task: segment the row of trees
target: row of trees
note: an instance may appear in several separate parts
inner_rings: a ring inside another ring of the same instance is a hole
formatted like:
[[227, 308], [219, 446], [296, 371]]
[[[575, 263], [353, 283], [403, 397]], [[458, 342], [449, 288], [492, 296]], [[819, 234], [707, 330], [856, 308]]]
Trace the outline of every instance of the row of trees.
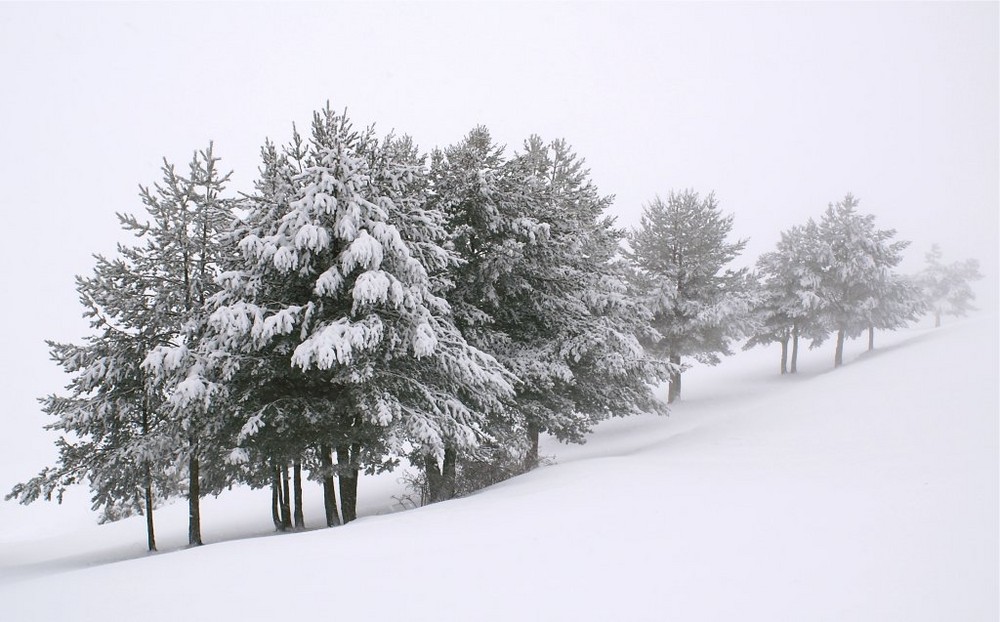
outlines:
[[811, 347], [817, 347], [834, 335], [836, 340], [834, 366], [842, 365], [845, 340], [867, 333], [869, 350], [874, 349], [874, 330], [895, 330], [912, 322], [931, 309], [939, 327], [941, 315], [963, 315], [972, 308], [973, 292], [968, 282], [980, 278], [977, 261], [972, 259], [947, 265], [941, 263], [941, 250], [935, 245], [927, 256], [927, 267], [919, 275], [907, 276], [895, 271], [909, 242], [894, 240], [895, 230], [876, 228], [874, 216], [859, 212], [857, 198], [849, 194], [843, 200], [829, 206], [818, 222], [812, 220], [783, 232], [775, 250], [764, 254], [757, 262], [761, 299], [756, 308], [757, 327], [745, 347], [769, 343], [781, 343], [781, 373], [796, 373], [800, 337], [809, 339]]
[[70, 484], [89, 481], [95, 506], [111, 519], [139, 511], [146, 516], [149, 549], [155, 549], [154, 508], [167, 497], [188, 496], [190, 544], [201, 544], [200, 499], [234, 484], [271, 488], [275, 528], [302, 527], [303, 474], [322, 484], [328, 526], [355, 519], [359, 473], [392, 469], [404, 460], [418, 467], [424, 500], [437, 502], [535, 466], [541, 432], [577, 442], [601, 419], [641, 412], [666, 412], [653, 390], [668, 379], [670, 400], [678, 398], [687, 357], [714, 365], [740, 338], [762, 343], [806, 336], [818, 341], [835, 329], [839, 344], [862, 327], [891, 329], [920, 311], [913, 286], [891, 272], [904, 246], [856, 212], [852, 197], [828, 210], [823, 222], [788, 232], [778, 250], [762, 258], [757, 273], [727, 268], [746, 244], [730, 241], [732, 217], [723, 215], [713, 195], [674, 193], [647, 206], [640, 228], [628, 235], [604, 215], [613, 198], [599, 194], [581, 160], [565, 142], [531, 138], [511, 156], [480, 126], [454, 145], [423, 156], [408, 137], [377, 138], [372, 128], [357, 131], [345, 116], [326, 109], [315, 114], [309, 135], [294, 134], [284, 146], [266, 143], [253, 193], [232, 197], [212, 147], [196, 153], [185, 174], [165, 162], [162, 182], [140, 191], [146, 214], [118, 216], [139, 244], [119, 246], [116, 258], [97, 257], [92, 276], [77, 279], [77, 289], [94, 331], [80, 344], [49, 344], [53, 358], [72, 378], [66, 393], [41, 400], [60, 436], [58, 462], [7, 495], [24, 503], [60, 495]]

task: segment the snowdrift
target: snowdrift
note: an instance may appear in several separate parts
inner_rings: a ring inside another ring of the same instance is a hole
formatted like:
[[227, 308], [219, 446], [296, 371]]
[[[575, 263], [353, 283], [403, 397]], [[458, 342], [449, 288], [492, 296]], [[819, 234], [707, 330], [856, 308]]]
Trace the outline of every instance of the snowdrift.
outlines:
[[[8, 532], [0, 543], [0, 596], [4, 620], [235, 620], [332, 618], [378, 620], [997, 620], [1000, 577], [998, 553], [998, 339], [996, 318], [984, 318], [936, 330], [918, 329], [885, 336], [871, 355], [849, 350], [848, 365], [833, 371], [825, 355], [803, 353], [803, 374], [778, 377], [773, 350], [745, 352], [717, 368], [692, 370], [685, 382], [686, 395], [670, 417], [639, 417], [605, 422], [584, 446], [545, 445], [554, 464], [463, 499], [403, 512], [397, 473], [362, 480], [361, 519], [345, 527], [271, 536], [268, 491], [234, 491], [204, 504], [205, 547], [184, 550], [184, 503], [167, 507], [157, 515], [162, 553], [145, 555], [142, 518], [22, 540]], [[317, 485], [307, 509], [307, 522], [319, 526], [323, 514]]]

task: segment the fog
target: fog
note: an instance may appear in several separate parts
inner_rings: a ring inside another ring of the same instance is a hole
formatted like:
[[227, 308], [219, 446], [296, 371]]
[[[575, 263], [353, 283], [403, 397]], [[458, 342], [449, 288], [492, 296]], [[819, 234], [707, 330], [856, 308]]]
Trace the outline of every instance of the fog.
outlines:
[[723, 211], [735, 214], [736, 235], [749, 238], [745, 263], [771, 248], [780, 231], [819, 214], [850, 191], [879, 223], [913, 242], [902, 270], [914, 273], [932, 242], [940, 243], [947, 259], [979, 258], [985, 278], [979, 285], [979, 307], [996, 307], [1000, 154], [997, 3], [779, 4], [316, 4], [116, 4], [0, 4], [0, 199], [5, 219], [1, 249], [4, 335], [1, 378], [4, 426], [0, 438], [0, 493], [54, 456], [35, 398], [59, 390], [66, 380], [48, 357], [44, 339], [76, 340], [87, 330], [74, 289], [73, 275], [90, 272], [93, 252], [110, 253], [122, 238], [114, 212], [141, 210], [136, 185], [156, 182], [162, 156], [182, 165], [212, 139], [224, 165], [235, 170], [233, 190], [249, 190], [265, 136], [281, 141], [326, 103], [348, 111], [356, 123], [412, 135], [425, 150], [455, 142], [478, 123], [489, 127], [497, 139], [515, 149], [530, 134], [566, 139], [586, 158], [598, 188], [617, 197], [613, 210], [622, 226], [635, 226], [645, 201], [676, 188], [716, 193]]

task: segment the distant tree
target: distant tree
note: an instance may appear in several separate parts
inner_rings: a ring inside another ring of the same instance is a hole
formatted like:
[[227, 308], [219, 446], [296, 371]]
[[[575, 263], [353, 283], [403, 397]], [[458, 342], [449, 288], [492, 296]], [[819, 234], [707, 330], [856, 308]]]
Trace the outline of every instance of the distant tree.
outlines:
[[968, 259], [947, 264], [942, 263], [942, 252], [938, 245], [934, 244], [926, 255], [927, 265], [918, 277], [918, 281], [923, 290], [926, 303], [935, 316], [935, 327], [940, 327], [942, 315], [962, 317], [975, 308], [971, 302], [976, 298], [969, 282], [981, 279], [982, 275], [979, 271], [979, 262], [975, 259]]
[[[814, 258], [818, 236], [815, 223], [811, 221], [806, 225], [794, 227], [781, 233], [781, 238], [775, 250], [764, 254], [757, 260], [757, 271], [761, 283], [760, 302], [755, 310], [758, 316], [757, 329], [745, 345], [745, 350], [758, 344], [781, 343], [781, 356], [780, 373], [796, 373], [800, 337], [817, 338], [826, 333], [821, 312], [823, 303], [818, 293], [820, 282], [820, 274]], [[789, 345], [791, 345], [790, 368], [789, 363]]]
[[890, 273], [876, 283], [874, 304], [868, 312], [868, 351], [874, 350], [874, 330], [895, 330], [917, 320], [926, 310], [927, 306], [920, 286], [915, 279], [895, 273]]
[[829, 205], [818, 226], [817, 260], [821, 276], [819, 293], [823, 301], [824, 312], [832, 330], [836, 331], [835, 367], [842, 365], [845, 338], [857, 336], [871, 328], [876, 320], [879, 300], [890, 292], [887, 288], [892, 282], [891, 271], [902, 259], [902, 252], [909, 243], [905, 241], [891, 241], [896, 232], [891, 229], [876, 229], [874, 216], [858, 213], [859, 201], [849, 193], [838, 203]]
[[655, 335], [645, 346], [672, 365], [667, 401], [671, 402], [681, 397], [681, 378], [684, 357], [690, 357], [705, 364], [716, 365], [722, 355], [729, 355], [731, 342], [749, 332], [754, 322], [752, 311], [756, 303], [755, 288], [751, 285], [747, 269], [733, 270], [726, 268], [744, 249], [746, 240], [728, 241], [734, 217], [723, 215], [713, 193], [703, 198], [691, 190], [678, 193], [672, 191], [665, 201], [658, 196], [644, 208], [640, 226], [629, 238], [641, 291], [653, 316], [652, 325]]

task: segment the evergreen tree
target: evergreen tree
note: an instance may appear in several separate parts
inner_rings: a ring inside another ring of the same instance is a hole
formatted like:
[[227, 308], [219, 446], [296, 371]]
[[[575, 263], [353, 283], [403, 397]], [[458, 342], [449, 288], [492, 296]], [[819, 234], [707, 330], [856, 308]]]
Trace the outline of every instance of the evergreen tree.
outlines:
[[976, 308], [971, 304], [975, 297], [970, 282], [981, 279], [978, 260], [968, 259], [947, 264], [942, 263], [942, 252], [938, 245], [934, 244], [926, 255], [927, 265], [918, 277], [918, 281], [923, 290], [925, 301], [935, 318], [935, 327], [940, 327], [942, 315], [961, 317]]
[[720, 355], [729, 355], [731, 341], [752, 330], [754, 320], [752, 312], [757, 300], [746, 269], [734, 271], [725, 267], [745, 248], [746, 240], [726, 241], [732, 229], [733, 216], [723, 216], [713, 193], [701, 199], [697, 193], [689, 190], [679, 193], [671, 192], [666, 201], [658, 197], [645, 207], [639, 229], [633, 232], [629, 239], [637, 269], [638, 284], [653, 315], [652, 327], [656, 333], [645, 346], [671, 364], [668, 402], [681, 397], [681, 376], [685, 356], [706, 364], [718, 364]]
[[139, 190], [149, 221], [129, 214], [118, 214], [122, 227], [146, 242], [141, 246], [119, 246], [119, 258], [113, 261], [98, 256], [93, 278], [78, 278], [77, 290], [97, 333], [87, 338], [83, 346], [50, 343], [53, 358], [69, 373], [75, 374], [67, 397], [51, 396], [43, 401], [43, 410], [60, 419], [49, 427], [68, 434], [59, 440], [60, 463], [10, 493], [25, 502], [63, 490], [66, 484], [89, 478], [94, 495], [94, 509], [105, 508], [107, 517], [122, 516], [141, 506], [147, 518], [148, 548], [156, 548], [152, 517], [155, 499], [174, 492], [169, 475], [175, 471], [177, 447], [186, 445], [191, 513], [190, 543], [200, 545], [198, 427], [184, 391], [191, 383], [179, 382], [168, 401], [162, 365], [147, 365], [169, 344], [174, 344], [172, 364], [185, 357], [199, 311], [211, 289], [218, 232], [231, 217], [227, 202], [219, 198], [228, 175], [220, 175], [211, 145], [207, 150], [195, 153], [187, 178], [177, 173], [174, 166], [164, 160], [162, 182]]
[[[199, 345], [204, 333], [206, 303], [218, 288], [215, 281], [225, 248], [223, 236], [233, 218], [232, 200], [223, 197], [231, 173], [221, 173], [211, 143], [207, 149], [195, 153], [186, 176], [182, 176], [166, 161], [163, 166], [164, 182], [141, 190], [147, 214], [142, 220], [132, 215], [120, 216], [123, 226], [145, 242], [144, 246], [127, 249], [129, 258], [150, 281], [149, 289], [155, 301], [159, 322], [167, 334], [166, 339], [147, 354], [142, 366], [164, 393], [179, 459], [186, 463], [189, 511], [189, 545], [201, 545], [200, 498], [208, 492], [220, 490], [223, 484], [215, 467], [222, 462], [212, 438], [219, 424], [212, 418], [219, 413], [209, 410], [209, 396], [221, 391], [221, 386], [208, 380], [205, 371], [213, 362], [200, 355]], [[207, 471], [202, 468], [206, 459], [213, 468]]]
[[[823, 301], [819, 294], [820, 270], [815, 260], [818, 241], [817, 225], [811, 219], [807, 225], [794, 227], [782, 233], [776, 249], [761, 256], [756, 263], [761, 282], [760, 303], [755, 310], [758, 316], [758, 329], [748, 341], [744, 350], [756, 345], [778, 342], [781, 346], [780, 374], [796, 373], [800, 337], [822, 339], [826, 332], [822, 315]], [[791, 349], [789, 368], [789, 344]]]
[[41, 400], [43, 412], [57, 419], [46, 428], [59, 431], [57, 464], [25, 483], [16, 485], [7, 498], [16, 498], [23, 504], [40, 498], [60, 500], [67, 485], [89, 481], [94, 509], [103, 511], [102, 520], [113, 520], [139, 512], [146, 516], [148, 550], [156, 550], [153, 515], [155, 502], [175, 492], [169, 437], [164, 434], [164, 414], [159, 393], [140, 365], [148, 349], [164, 338], [142, 274], [123, 259], [110, 260], [98, 255], [92, 277], [77, 277], [77, 290], [93, 332], [79, 345], [48, 342], [52, 358], [73, 378], [67, 387], [68, 395], [51, 395]]
[[[244, 441], [285, 418], [296, 431], [306, 423], [318, 429], [317, 444], [336, 447], [344, 521], [353, 519], [358, 469], [383, 465], [385, 456], [412, 445], [422, 454], [442, 460], [449, 445], [474, 446], [483, 435], [483, 420], [511, 390], [509, 376], [493, 358], [468, 345], [453, 322], [450, 308], [439, 292], [443, 285], [432, 277], [456, 259], [441, 246], [445, 238], [440, 214], [421, 204], [425, 173], [405, 140], [376, 141], [373, 128], [355, 132], [348, 119], [327, 109], [315, 115], [309, 141], [294, 139], [282, 155], [267, 149], [258, 193], [251, 201], [240, 242], [241, 266], [224, 274], [210, 323], [213, 335], [209, 350], [225, 362], [223, 376], [251, 379], [249, 383], [235, 382]], [[270, 398], [259, 390], [277, 384], [285, 388]], [[326, 449], [320, 451], [323, 462], [332, 462]], [[304, 413], [322, 413], [310, 422]]]
[[[491, 423], [493, 435], [523, 447], [525, 465], [530, 468], [537, 462], [539, 433], [547, 432], [565, 440], [580, 441], [594, 423], [610, 415], [657, 409], [648, 384], [656, 378], [657, 367], [648, 360], [636, 337], [647, 318], [627, 289], [624, 266], [618, 259], [618, 243], [623, 234], [603, 214], [612, 198], [599, 196], [583, 163], [563, 140], [547, 144], [535, 136], [526, 143], [523, 152], [508, 159], [484, 127], [475, 128], [460, 143], [434, 153], [431, 169], [432, 203], [446, 214], [453, 245], [463, 261], [449, 274], [456, 286], [448, 295], [460, 327], [470, 341], [494, 355], [518, 378], [516, 401], [506, 410], [507, 419]], [[508, 451], [495, 451], [492, 456], [510, 457]], [[488, 462], [480, 455], [471, 461]]]
[[894, 273], [890, 273], [877, 283], [874, 305], [868, 313], [868, 351], [874, 350], [874, 330], [894, 330], [905, 326], [919, 318], [927, 308], [920, 285], [912, 278]]
[[843, 200], [828, 207], [818, 226], [819, 243], [816, 259], [820, 268], [820, 294], [824, 303], [824, 311], [832, 330], [836, 331], [835, 367], [842, 365], [844, 341], [848, 337], [855, 337], [872, 326], [876, 319], [879, 300], [886, 292], [887, 284], [891, 283], [891, 270], [902, 260], [902, 251], [909, 243], [904, 241], [891, 241], [895, 234], [895, 229], [876, 229], [874, 216], [857, 212], [859, 201], [849, 193]]

